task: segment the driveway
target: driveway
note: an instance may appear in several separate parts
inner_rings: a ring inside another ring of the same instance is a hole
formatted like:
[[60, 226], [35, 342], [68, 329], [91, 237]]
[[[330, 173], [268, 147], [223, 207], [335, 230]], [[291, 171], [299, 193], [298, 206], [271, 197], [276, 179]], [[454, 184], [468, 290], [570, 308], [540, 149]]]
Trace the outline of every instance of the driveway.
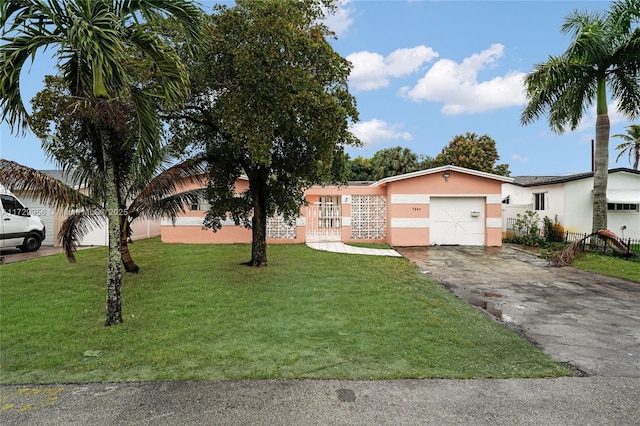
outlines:
[[493, 247], [440, 246], [428, 247], [395, 248], [398, 252], [413, 262], [434, 280], [462, 299], [485, 310], [507, 326], [523, 335], [556, 360], [569, 364], [589, 376], [640, 377], [640, 284], [629, 281], [581, 271], [571, 267], [557, 268], [547, 266], [547, 261], [509, 246], [499, 248]]

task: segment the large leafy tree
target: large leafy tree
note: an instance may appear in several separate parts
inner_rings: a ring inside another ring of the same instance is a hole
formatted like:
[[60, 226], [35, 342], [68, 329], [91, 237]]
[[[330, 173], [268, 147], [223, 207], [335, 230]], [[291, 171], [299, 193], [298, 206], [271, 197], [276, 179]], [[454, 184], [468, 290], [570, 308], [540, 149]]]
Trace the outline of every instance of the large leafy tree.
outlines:
[[372, 175], [372, 170], [371, 159], [363, 158], [362, 156], [358, 156], [353, 159], [348, 158], [348, 154], [344, 154], [347, 155], [347, 165], [349, 172], [348, 180], [353, 181], [368, 181], [373, 180]]
[[[299, 214], [299, 209], [304, 200], [304, 189], [314, 184], [336, 181], [336, 176], [346, 176], [343, 146], [358, 143], [348, 130], [349, 120], [358, 118], [355, 103], [346, 86], [351, 64], [333, 50], [327, 39], [331, 34], [319, 20], [332, 1], [303, 0], [299, 1], [252, 1], [238, 0], [233, 8], [219, 7], [211, 17], [211, 43], [190, 66], [192, 73], [192, 98], [171, 130], [187, 145], [204, 141], [209, 156], [210, 172], [209, 196], [212, 207], [205, 220], [205, 226], [218, 229], [229, 211], [235, 222], [252, 228], [252, 255], [248, 264], [252, 266], [267, 266], [266, 223], [269, 216], [277, 213], [291, 219]], [[240, 194], [234, 194], [236, 178], [245, 173], [249, 181], [249, 190]]]
[[566, 17], [562, 29], [562, 33], [571, 34], [573, 38], [569, 47], [562, 55], [549, 57], [547, 61], [536, 65], [531, 73], [526, 76], [525, 81], [528, 102], [521, 115], [521, 122], [526, 125], [546, 115], [551, 130], [561, 134], [568, 128], [575, 129], [581, 121], [586, 111], [595, 103], [597, 115], [595, 134], [595, 162], [593, 196], [593, 232], [607, 228], [607, 205], [606, 194], [608, 173], [610, 124], [607, 102], [607, 88], [611, 93], [611, 97], [616, 101], [619, 112], [634, 120], [640, 112], [640, 31], [637, 25], [640, 16], [640, 0], [621, 0], [612, 3], [609, 13], [604, 14], [576, 11]]
[[[180, 104], [188, 92], [188, 75], [182, 61], [164, 38], [149, 25], [170, 16], [184, 29], [188, 39], [196, 39], [200, 26], [200, 10], [191, 2], [184, 0], [16, 0], [0, 4], [0, 24], [3, 29], [3, 43], [0, 47], [0, 105], [3, 119], [8, 121], [14, 131], [20, 131], [29, 125], [29, 118], [20, 94], [20, 74], [28, 58], [38, 56], [43, 49], [51, 48], [76, 103], [66, 112], [75, 116], [99, 148], [95, 151], [103, 167], [104, 207], [109, 229], [109, 252], [108, 257], [106, 325], [122, 323], [121, 289], [120, 220], [115, 164], [120, 160], [121, 144], [132, 129], [128, 128], [131, 114], [135, 114], [140, 153], [147, 155], [149, 162], [157, 155], [161, 125], [156, 111], [157, 101], [162, 100], [169, 104]], [[154, 63], [156, 77], [162, 90], [158, 92], [148, 90], [127, 72], [125, 65], [131, 58], [132, 51], [150, 58]]]
[[382, 179], [387, 177], [399, 175], [416, 171], [420, 169], [420, 162], [418, 156], [411, 149], [398, 146], [380, 150], [375, 153], [371, 160], [371, 175], [374, 180]]
[[467, 132], [465, 135], [456, 135], [434, 160], [434, 166], [453, 165], [486, 172], [506, 176], [510, 174], [507, 164], [496, 164], [499, 159], [495, 140], [487, 135], [483, 135], [479, 136], [474, 133]]
[[638, 170], [640, 159], [640, 125], [636, 124], [626, 126], [627, 134], [617, 134], [612, 136], [623, 139], [625, 141], [614, 148], [620, 151], [616, 159], [617, 162], [624, 154], [628, 154], [629, 162], [635, 170]]

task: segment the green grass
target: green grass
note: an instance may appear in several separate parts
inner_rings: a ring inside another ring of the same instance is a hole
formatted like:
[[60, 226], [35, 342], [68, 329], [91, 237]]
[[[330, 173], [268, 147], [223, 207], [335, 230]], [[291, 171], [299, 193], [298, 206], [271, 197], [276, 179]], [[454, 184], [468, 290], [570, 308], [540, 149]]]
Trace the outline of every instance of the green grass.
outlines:
[[255, 269], [240, 265], [250, 257], [250, 245], [167, 245], [155, 239], [132, 243], [131, 250], [142, 271], [136, 275], [125, 274], [123, 290], [124, 324], [104, 328], [106, 265], [106, 249], [83, 250], [77, 253], [78, 264], [70, 264], [60, 255], [0, 266], [0, 382], [4, 384], [177, 380], [306, 378], [357, 379], [511, 377], [538, 377], [573, 374], [528, 343], [431, 282], [404, 258], [347, 255], [314, 251], [303, 245], [270, 245], [268, 268]]
[[640, 283], [640, 263], [610, 256], [606, 256], [595, 254], [586, 254], [573, 261], [572, 266], [584, 270], [604, 275], [621, 278]]

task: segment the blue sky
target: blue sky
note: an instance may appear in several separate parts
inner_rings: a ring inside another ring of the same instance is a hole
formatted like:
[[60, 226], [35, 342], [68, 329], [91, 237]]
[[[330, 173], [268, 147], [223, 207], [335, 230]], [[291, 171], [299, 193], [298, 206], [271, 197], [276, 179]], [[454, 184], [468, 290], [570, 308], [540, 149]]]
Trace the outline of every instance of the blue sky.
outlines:
[[[363, 147], [347, 149], [351, 156], [372, 157], [377, 150], [400, 145], [409, 148], [418, 154], [435, 156], [457, 135], [469, 132], [488, 135], [496, 141], [501, 163], [508, 163], [513, 176], [524, 175], [561, 175], [589, 171], [591, 162], [590, 142], [595, 136], [595, 110], [590, 108], [578, 129], [559, 135], [552, 133], [544, 120], [524, 127], [520, 125], [520, 114], [525, 103], [522, 79], [538, 63], [543, 62], [551, 55], [561, 54], [569, 46], [570, 38], [559, 31], [563, 18], [575, 9], [592, 11], [605, 10], [609, 3], [604, 1], [362, 1], [344, 0], [337, 15], [326, 21], [339, 37], [333, 43], [335, 49], [354, 64], [349, 87], [357, 99], [360, 119], [351, 129], [363, 142]], [[12, 134], [4, 121], [1, 125], [1, 156], [38, 169], [53, 168], [42, 153], [39, 140], [29, 133], [24, 137]], [[50, 53], [46, 52], [24, 71], [23, 96], [27, 102], [42, 86], [43, 75], [54, 71]], [[617, 112], [615, 104], [610, 102], [611, 135], [625, 132], [625, 126], [633, 124]], [[610, 167], [631, 167], [625, 155], [616, 164], [614, 147], [621, 141], [613, 136], [610, 141]]]

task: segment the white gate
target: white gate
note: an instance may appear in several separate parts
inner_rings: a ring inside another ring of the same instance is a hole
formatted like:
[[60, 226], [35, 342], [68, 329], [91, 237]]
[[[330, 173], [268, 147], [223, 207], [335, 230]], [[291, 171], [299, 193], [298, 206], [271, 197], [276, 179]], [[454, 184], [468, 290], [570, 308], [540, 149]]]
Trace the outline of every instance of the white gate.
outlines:
[[310, 242], [331, 241], [341, 241], [342, 237], [342, 223], [341, 206], [339, 202], [339, 197], [320, 197], [320, 202], [308, 205], [306, 220], [307, 224], [306, 241]]

